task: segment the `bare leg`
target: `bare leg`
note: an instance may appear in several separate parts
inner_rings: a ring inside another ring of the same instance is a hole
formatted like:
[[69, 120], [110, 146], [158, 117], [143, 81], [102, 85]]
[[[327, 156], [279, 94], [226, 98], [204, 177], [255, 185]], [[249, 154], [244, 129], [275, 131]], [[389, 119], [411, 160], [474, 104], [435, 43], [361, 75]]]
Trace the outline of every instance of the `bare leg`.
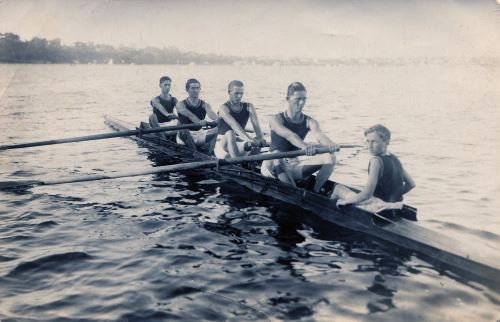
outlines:
[[330, 197], [332, 199], [338, 200], [339, 199], [344, 199], [352, 196], [356, 194], [356, 193], [346, 186], [342, 184], [338, 183], [337, 183]]
[[213, 155], [213, 153], [216, 142], [217, 135], [215, 135], [207, 137], [207, 139], [210, 138], [210, 140], [206, 143], [208, 143], [207, 154], [211, 156]]
[[238, 147], [237, 146], [236, 141], [236, 137], [234, 131], [230, 130], [224, 134], [224, 138], [227, 144], [227, 149], [231, 158], [234, 158], [240, 156]]
[[213, 155], [213, 153], [217, 138], [217, 127], [216, 127], [211, 130], [212, 133], [208, 134], [207, 135], [205, 140], [207, 148], [207, 154], [211, 156]]
[[184, 129], [186, 130], [180, 130], [179, 132], [179, 136], [187, 147], [195, 151], [198, 151], [196, 144], [189, 130]]
[[[160, 127], [160, 125], [158, 121], [157, 117], [154, 113], [150, 115], [149, 119], [149, 123], [151, 127], [152, 128], [156, 128]], [[163, 139], [167, 139], [167, 138], [166, 134], [162, 132], [160, 132], [156, 133], [157, 136]]]
[[330, 176], [333, 171], [336, 159], [334, 154], [330, 154], [330, 162], [322, 165], [307, 165], [302, 168], [302, 177], [306, 177], [310, 175], [319, 170], [318, 174], [316, 175], [316, 179], [314, 189], [315, 192], [319, 192], [323, 186], [328, 180]]
[[317, 175], [316, 181], [314, 189], [315, 192], [320, 192], [320, 191], [323, 186], [328, 180], [334, 169], [335, 164], [336, 162], [336, 158], [334, 154], [330, 154], [331, 158], [330, 161], [332, 162], [328, 164], [324, 164]]
[[295, 187], [296, 187], [296, 185], [295, 181], [292, 176], [287, 169], [283, 159], [275, 159], [277, 160], [273, 160], [274, 166], [275, 171], [276, 171], [278, 179], [282, 182], [287, 183]]
[[157, 117], [155, 114], [151, 114], [149, 117], [149, 123], [152, 128], [159, 127], [160, 127]]
[[339, 189], [340, 184], [336, 184], [332, 193], [330, 197], [331, 199], [335, 199], [335, 200], [339, 199], [340, 196]]
[[214, 146], [214, 153], [217, 158], [222, 159], [228, 158], [229, 156], [227, 152], [227, 141], [224, 135], [220, 136], [217, 136], [215, 148]]
[[315, 192], [320, 192], [320, 191], [323, 186], [328, 180], [332, 172], [333, 172], [334, 167], [333, 163], [332, 165], [328, 164], [330, 165], [323, 165], [317, 175], [315, 184], [314, 189]]

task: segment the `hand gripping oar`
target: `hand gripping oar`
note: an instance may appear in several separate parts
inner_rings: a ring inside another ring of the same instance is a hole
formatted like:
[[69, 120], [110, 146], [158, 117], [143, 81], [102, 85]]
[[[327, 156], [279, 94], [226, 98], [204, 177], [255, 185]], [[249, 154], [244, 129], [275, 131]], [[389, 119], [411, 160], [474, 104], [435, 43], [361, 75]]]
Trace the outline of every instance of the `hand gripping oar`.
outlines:
[[[170, 165], [157, 167], [150, 169], [143, 169], [132, 171], [108, 173], [110, 174], [81, 176], [50, 180], [32, 180], [10, 181], [0, 182], [0, 189], [5, 189], [19, 187], [23, 187], [60, 184], [89, 181], [110, 179], [146, 175], [150, 174], [183, 171], [204, 168], [208, 168], [241, 163], [246, 162], [259, 161], [284, 158], [289, 158], [306, 155], [306, 150], [297, 150], [286, 152], [268, 153], [256, 155], [245, 156], [229, 159], [215, 159]], [[331, 152], [331, 148], [326, 147], [315, 148], [315, 154]], [[358, 145], [338, 145], [338, 149], [347, 148], [359, 147]]]
[[[198, 122], [193, 124], [187, 124], [172, 126], [167, 126], [155, 128], [145, 129], [138, 129], [123, 131], [99, 134], [84, 136], [67, 138], [50, 140], [41, 141], [26, 143], [6, 145], [0, 145], [0, 151], [3, 150], [15, 149], [31, 147], [77, 142], [95, 140], [106, 139], [120, 137], [139, 135], [146, 134], [180, 130], [187, 129], [199, 129], [202, 127]], [[217, 125], [216, 121], [212, 122], [208, 122], [206, 125], [212, 127]]]

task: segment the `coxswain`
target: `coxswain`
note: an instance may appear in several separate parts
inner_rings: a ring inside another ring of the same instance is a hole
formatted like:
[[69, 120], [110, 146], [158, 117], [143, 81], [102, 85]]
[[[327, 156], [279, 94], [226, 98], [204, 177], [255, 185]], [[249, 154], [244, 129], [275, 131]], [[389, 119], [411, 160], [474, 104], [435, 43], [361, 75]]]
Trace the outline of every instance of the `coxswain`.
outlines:
[[355, 192], [341, 184], [336, 184], [332, 194], [331, 198], [337, 200], [337, 206], [341, 206], [350, 204], [368, 206], [372, 202], [374, 209], [379, 200], [382, 200], [388, 209], [387, 204], [400, 204], [402, 207], [403, 195], [415, 188], [415, 182], [403, 167], [398, 157], [387, 150], [391, 136], [391, 132], [383, 125], [378, 124], [369, 128], [364, 132], [366, 143], [372, 157], [369, 162], [368, 167], [368, 178], [366, 183], [360, 192]]

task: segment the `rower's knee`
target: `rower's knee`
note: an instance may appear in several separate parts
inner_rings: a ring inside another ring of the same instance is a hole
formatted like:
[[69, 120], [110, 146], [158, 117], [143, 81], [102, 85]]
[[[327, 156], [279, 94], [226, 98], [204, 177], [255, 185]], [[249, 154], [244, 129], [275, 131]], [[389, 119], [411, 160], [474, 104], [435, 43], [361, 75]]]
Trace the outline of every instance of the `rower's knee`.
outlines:
[[178, 137], [182, 140], [185, 145], [190, 146], [190, 147], [194, 145], [195, 147], [195, 143], [194, 140], [189, 131], [190, 130], [184, 129], [178, 131]]
[[336, 163], [336, 158], [335, 154], [328, 154], [328, 164], [334, 166]]
[[149, 123], [151, 127], [158, 127], [160, 126], [157, 118], [156, 113], [155, 115], [154, 113], [149, 116]]
[[330, 199], [338, 199], [340, 195], [339, 192], [340, 189], [339, 188], [340, 185], [338, 184], [336, 184], [330, 197], [332, 198]]
[[279, 177], [281, 176], [279, 175], [285, 175], [286, 173], [286, 167], [285, 162], [281, 159], [274, 159], [273, 161], [272, 159], [273, 166], [273, 170], [276, 176]]
[[224, 133], [224, 137], [226, 141], [226, 142], [230, 142], [236, 139], [236, 136], [233, 130], [229, 130]]
[[211, 134], [207, 134], [205, 138], [205, 143], [207, 143], [215, 145], [217, 138], [217, 133], [213, 133]]

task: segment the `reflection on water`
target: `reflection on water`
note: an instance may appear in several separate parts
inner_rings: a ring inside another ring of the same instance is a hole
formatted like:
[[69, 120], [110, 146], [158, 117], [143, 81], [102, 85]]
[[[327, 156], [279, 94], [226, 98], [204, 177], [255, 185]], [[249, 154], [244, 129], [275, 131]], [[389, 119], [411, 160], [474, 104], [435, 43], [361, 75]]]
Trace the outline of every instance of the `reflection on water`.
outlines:
[[[202, 172], [176, 173], [0, 192], [0, 321], [171, 321], [272, 321], [287, 320], [310, 321], [415, 321], [458, 320], [492, 321], [498, 318], [499, 296], [486, 286], [450, 272], [412, 252], [324, 222], [298, 208], [287, 206]], [[409, 195], [409, 202], [419, 207], [421, 223], [474, 242], [479, 251], [486, 243], [498, 246], [499, 225], [494, 197], [500, 188], [490, 175], [499, 158], [493, 153], [498, 134], [495, 84], [489, 82], [497, 72], [473, 66], [431, 68], [354, 66], [323, 69], [301, 67], [286, 69], [254, 66], [241, 68], [237, 74], [247, 83], [247, 94], [257, 106], [263, 123], [281, 108], [283, 90], [290, 81], [300, 79], [310, 86], [308, 112], [321, 120], [323, 128], [339, 142], [359, 142], [362, 127], [384, 121], [394, 132], [393, 147], [417, 180], [418, 188]], [[0, 101], [0, 125], [7, 135], [0, 137], [1, 144], [109, 131], [100, 116], [106, 112], [136, 122], [147, 117], [147, 101], [157, 92], [158, 66], [90, 66], [0, 65], [0, 70], [18, 69]], [[167, 164], [172, 161], [125, 138], [4, 152], [0, 153], [0, 173], [4, 181], [34, 177], [45, 179]], [[182, 80], [199, 74], [204, 86], [204, 97], [215, 106], [225, 100], [224, 84], [235, 76], [232, 68], [216, 66], [169, 66], [163, 71], [174, 77], [173, 92], [182, 98]], [[363, 183], [367, 164], [365, 151], [344, 151], [336, 178]], [[456, 84], [447, 76], [467, 74], [474, 82]], [[468, 112], [471, 106], [483, 112], [476, 115]], [[463, 135], [459, 139], [455, 131], [459, 128]], [[278, 76], [262, 79], [261, 74]]]

